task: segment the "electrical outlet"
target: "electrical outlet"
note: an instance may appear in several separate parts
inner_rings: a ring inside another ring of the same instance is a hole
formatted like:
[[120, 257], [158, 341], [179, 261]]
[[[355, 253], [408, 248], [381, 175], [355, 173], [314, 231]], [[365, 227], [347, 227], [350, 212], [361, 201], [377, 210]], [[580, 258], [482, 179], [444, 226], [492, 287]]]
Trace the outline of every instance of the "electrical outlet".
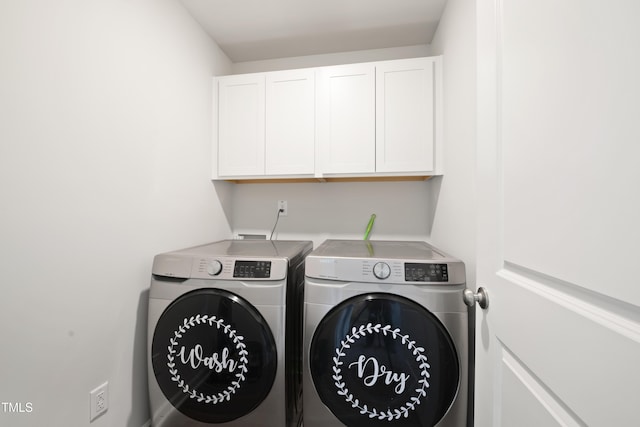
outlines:
[[280, 216], [287, 216], [288, 213], [287, 202], [286, 200], [279, 200], [278, 203], [278, 208]]
[[90, 392], [90, 421], [94, 420], [108, 410], [108, 382], [104, 383]]

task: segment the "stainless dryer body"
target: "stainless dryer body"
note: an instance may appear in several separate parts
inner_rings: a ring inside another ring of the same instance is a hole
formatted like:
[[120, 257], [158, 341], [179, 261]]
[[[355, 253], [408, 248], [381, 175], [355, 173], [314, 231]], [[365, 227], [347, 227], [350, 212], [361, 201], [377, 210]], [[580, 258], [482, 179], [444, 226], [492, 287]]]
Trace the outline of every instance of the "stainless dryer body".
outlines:
[[465, 287], [465, 271], [463, 262], [443, 253], [423, 242], [350, 241], [328, 240], [307, 256], [304, 304], [305, 329], [304, 334], [304, 427], [335, 427], [418, 426], [459, 427], [468, 424], [469, 350], [468, 310], [461, 295]]

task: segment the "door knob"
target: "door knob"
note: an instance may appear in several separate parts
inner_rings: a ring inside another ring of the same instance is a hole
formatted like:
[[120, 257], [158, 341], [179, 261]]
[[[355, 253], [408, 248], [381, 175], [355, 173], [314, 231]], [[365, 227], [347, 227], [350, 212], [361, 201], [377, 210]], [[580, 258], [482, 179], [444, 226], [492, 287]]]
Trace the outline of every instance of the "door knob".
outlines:
[[463, 299], [464, 303], [470, 307], [474, 306], [476, 302], [479, 304], [480, 308], [485, 309], [489, 306], [489, 301], [488, 294], [485, 288], [479, 286], [477, 294], [470, 289], [466, 288], [463, 292]]

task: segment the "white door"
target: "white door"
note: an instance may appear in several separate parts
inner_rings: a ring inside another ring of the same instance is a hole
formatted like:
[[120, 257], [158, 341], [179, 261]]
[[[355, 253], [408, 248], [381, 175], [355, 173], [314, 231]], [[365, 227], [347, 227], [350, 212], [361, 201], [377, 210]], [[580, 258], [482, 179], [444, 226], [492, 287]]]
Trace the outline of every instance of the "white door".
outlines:
[[321, 158], [320, 173], [367, 173], [375, 171], [375, 73], [373, 64], [357, 64], [323, 68], [319, 73], [318, 140]]
[[218, 79], [218, 115], [218, 176], [241, 176], [264, 175], [265, 141], [265, 78], [263, 74], [247, 74], [249, 75], [227, 76]]
[[434, 170], [434, 160], [436, 136], [436, 130], [440, 131], [440, 122], [436, 127], [436, 118], [442, 119], [441, 104], [440, 93], [436, 94], [436, 78], [441, 79], [441, 61], [439, 57], [388, 61], [376, 65], [376, 172], [425, 172]]
[[640, 426], [640, 273], [637, 268], [640, 261], [640, 71], [640, 2], [633, 0], [598, 1], [594, 0], [478, 0], [478, 204], [478, 284], [489, 290], [489, 308], [476, 311], [476, 426]]
[[266, 175], [306, 174], [313, 174], [315, 170], [315, 81], [313, 68], [300, 70], [271, 72], [266, 75], [266, 131], [265, 154], [265, 169]]

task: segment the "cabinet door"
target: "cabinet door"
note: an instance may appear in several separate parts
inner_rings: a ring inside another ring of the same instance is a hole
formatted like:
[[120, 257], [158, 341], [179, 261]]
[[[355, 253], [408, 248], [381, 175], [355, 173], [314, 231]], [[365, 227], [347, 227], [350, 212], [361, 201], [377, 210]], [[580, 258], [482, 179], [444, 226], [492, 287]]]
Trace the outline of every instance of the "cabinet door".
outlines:
[[265, 167], [267, 175], [308, 174], [313, 174], [315, 166], [314, 158], [315, 154], [315, 82], [313, 70], [295, 70], [292, 71], [275, 72], [266, 74], [266, 126]]
[[320, 73], [318, 132], [321, 160], [320, 173], [364, 173], [375, 172], [375, 90], [374, 67], [371, 63], [325, 68]]
[[265, 171], [264, 164], [265, 136], [265, 87], [263, 74], [244, 75], [223, 77], [218, 80], [219, 87], [218, 160], [218, 176], [240, 176], [263, 175]]
[[440, 101], [435, 90], [436, 67], [438, 59], [428, 58], [413, 59], [385, 62], [376, 66], [376, 172], [410, 172], [433, 171], [436, 134], [436, 102]]

